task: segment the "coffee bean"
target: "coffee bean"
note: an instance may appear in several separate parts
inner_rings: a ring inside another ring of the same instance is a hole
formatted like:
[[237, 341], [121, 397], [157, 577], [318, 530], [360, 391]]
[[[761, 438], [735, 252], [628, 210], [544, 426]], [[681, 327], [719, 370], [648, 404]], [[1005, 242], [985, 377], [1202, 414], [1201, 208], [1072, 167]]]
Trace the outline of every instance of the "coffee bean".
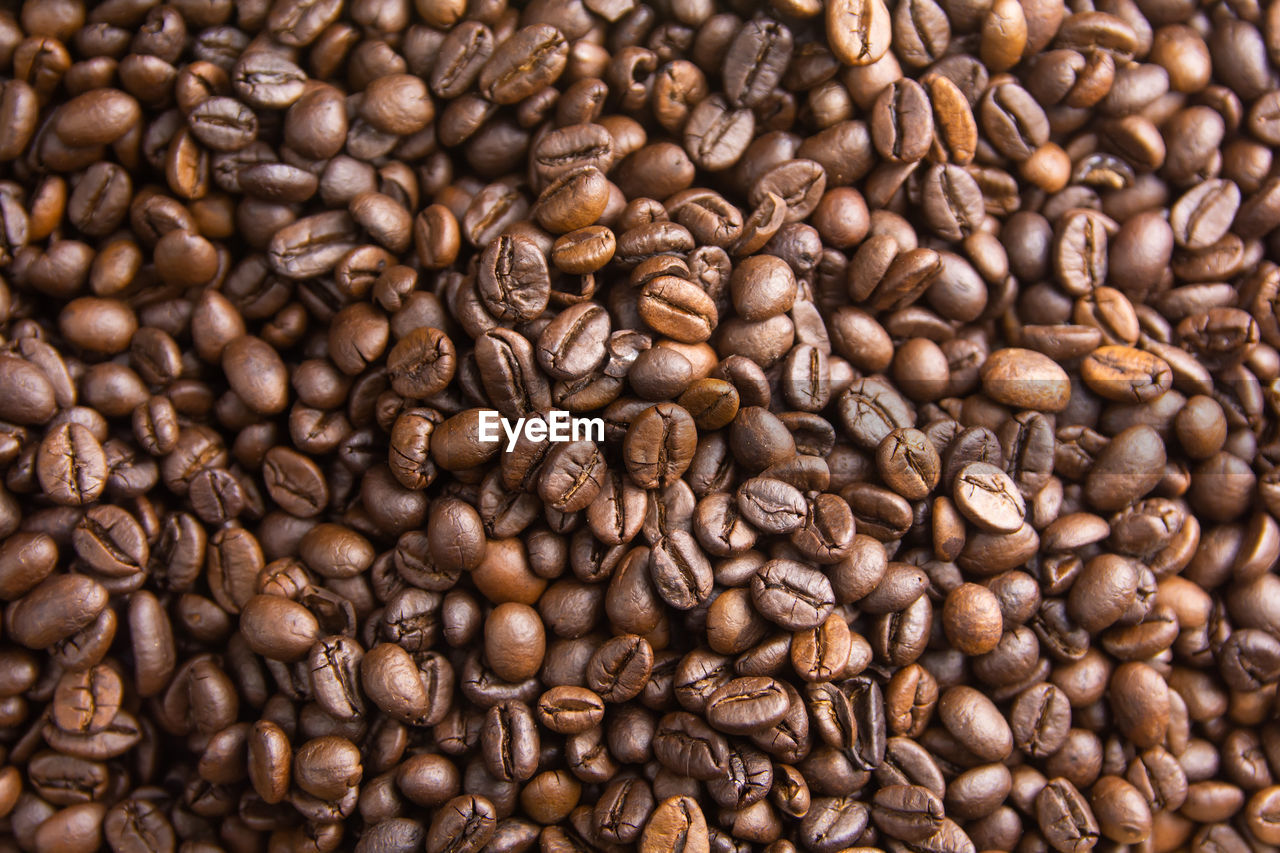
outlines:
[[873, 141], [880, 155], [889, 161], [905, 163], [917, 162], [927, 154], [933, 142], [934, 127], [932, 110], [925, 90], [913, 80], [903, 79], [888, 86], [878, 96], [872, 111], [870, 123]]
[[1003, 628], [1003, 622], [998, 601], [994, 593], [977, 584], [966, 583], [955, 588], [947, 594], [942, 613], [944, 631], [952, 645], [967, 654], [978, 655], [994, 651], [1000, 641]]
[[545, 647], [545, 634], [542, 622], [535, 611], [526, 605], [510, 602], [506, 602], [498, 607], [485, 623], [485, 636], [486, 658], [497, 675], [509, 681], [519, 681], [536, 673], [541, 666]]
[[1077, 849], [1082, 845], [1088, 847], [1097, 842], [1098, 825], [1091, 809], [1076, 787], [1068, 779], [1058, 778], [1049, 781], [1035, 799], [1036, 816], [1045, 838], [1054, 849], [1061, 851]]
[[939, 700], [938, 711], [943, 725], [971, 751], [976, 755], [987, 760], [1002, 760], [1012, 750], [1013, 740], [1008, 724], [990, 699], [981, 692], [966, 686], [957, 686], [946, 691]]
[[453, 798], [440, 808], [431, 822], [426, 839], [426, 849], [432, 851], [456, 850], [461, 851], [479, 851], [495, 836], [497, 816], [492, 802], [483, 796], [464, 794]]
[[1070, 396], [1069, 379], [1062, 368], [1042, 354], [1018, 348], [1005, 348], [992, 353], [981, 370], [983, 390], [996, 401], [1021, 408], [1028, 408], [1051, 412], [1059, 411], [1067, 406]]
[[53, 130], [64, 143], [76, 147], [109, 144], [119, 139], [141, 120], [141, 109], [137, 100], [125, 92], [115, 89], [103, 88], [82, 94], [70, 100], [60, 110]]
[[697, 343], [709, 339], [718, 322], [718, 316], [715, 304], [703, 291], [692, 282], [673, 276], [662, 276], [652, 280], [645, 285], [638, 300], [637, 309], [641, 317], [657, 332], [685, 343]]
[[877, 827], [892, 837], [909, 843], [923, 841], [938, 831], [944, 814], [943, 805], [939, 798], [926, 788], [914, 785], [889, 785], [877, 791], [871, 811], [871, 817]]
[[960, 469], [955, 478], [953, 496], [956, 507], [965, 518], [981, 528], [993, 532], [1014, 533], [1022, 526], [1026, 513], [1025, 501], [1011, 478], [997, 466], [984, 462], [971, 462]]
[[57, 504], [69, 506], [82, 505], [96, 500], [106, 487], [107, 463], [101, 444], [85, 426], [77, 423], [66, 423], [51, 430], [41, 442], [35, 460], [36, 475], [41, 486]]
[[592, 225], [604, 211], [609, 199], [606, 178], [596, 167], [588, 165], [561, 174], [548, 184], [535, 203], [532, 212], [537, 221], [553, 233], [566, 233]]
[[809, 812], [801, 822], [800, 829], [801, 839], [809, 849], [828, 851], [834, 851], [853, 843], [868, 826], [870, 811], [866, 805], [853, 799], [841, 797], [821, 797], [814, 800]]
[[536, 355], [540, 366], [552, 377], [569, 380], [584, 377], [597, 367], [607, 356], [607, 344], [611, 327], [608, 313], [595, 302], [584, 302], [567, 309], [546, 325], [537, 342]]
[[586, 672], [586, 686], [594, 691], [607, 702], [624, 702], [638, 695], [649, 679], [653, 664], [653, 652], [649, 643], [642, 638], [634, 635], [624, 635], [613, 639], [600, 646], [590, 659]]
[[779, 683], [770, 678], [749, 677], [732, 680], [715, 691], [709, 698], [707, 708], [708, 721], [716, 728], [730, 734], [749, 734], [766, 729], [780, 722], [785, 716], [789, 707], [789, 698]]
[[275, 232], [268, 245], [268, 260], [275, 273], [291, 279], [305, 279], [330, 272], [344, 254], [356, 247], [354, 223], [345, 211], [333, 211], [298, 220]]
[[712, 589], [713, 577], [710, 565], [695, 539], [684, 530], [675, 530], [657, 540], [650, 552], [650, 572], [657, 595], [670, 606], [678, 610], [690, 610], [707, 599]]
[[521, 29], [499, 47], [481, 69], [478, 80], [480, 91], [496, 103], [503, 104], [516, 103], [545, 86], [554, 83], [564, 70], [569, 54], [569, 46], [562, 33], [553, 26], [539, 24]]
[[841, 62], [855, 66], [866, 66], [878, 62], [889, 49], [893, 33], [890, 12], [884, 4], [875, 0], [843, 0], [826, 7], [826, 27], [830, 34], [832, 51]]
[[691, 797], [682, 795], [666, 799], [659, 803], [652, 812], [641, 836], [639, 846], [644, 853], [655, 853], [660, 850], [679, 850], [694, 853], [710, 850], [706, 820], [696, 800]]
[[107, 603], [108, 591], [92, 578], [81, 575], [55, 575], [48, 578], [10, 605], [6, 613], [11, 635], [22, 645], [35, 649], [44, 648], [66, 639], [87, 626], [102, 612]]
[[884, 481], [899, 494], [911, 500], [919, 500], [928, 495], [937, 484], [941, 474], [941, 462], [936, 450], [923, 433], [917, 430], [900, 428], [893, 431], [882, 440], [877, 449], [877, 464]]
[[676, 773], [702, 780], [716, 779], [723, 774], [728, 760], [728, 748], [725, 740], [694, 715], [683, 712], [674, 712], [664, 716], [659, 722], [653, 738], [654, 755], [663, 766]]
[[537, 768], [539, 741], [534, 717], [527, 705], [518, 701], [507, 701], [491, 707], [486, 714], [480, 736], [482, 755], [487, 769], [494, 778], [510, 781], [525, 781], [532, 778]]
[[351, 639], [338, 636], [320, 639], [311, 646], [308, 656], [311, 686], [317, 702], [328, 713], [338, 719], [356, 719], [364, 712], [364, 699], [358, 688], [357, 672], [364, 655], [363, 649]]
[[541, 722], [553, 731], [563, 734], [578, 734], [587, 730], [598, 724], [603, 719], [605, 708], [599, 696], [586, 688], [567, 686], [559, 686], [549, 690], [539, 699], [537, 710]]
[[644, 489], [672, 483], [687, 470], [691, 462], [697, 434], [692, 418], [687, 411], [676, 405], [663, 403], [645, 410], [635, 419], [627, 430], [623, 445], [624, 460], [631, 477]]
[[793, 561], [780, 559], [767, 562], [752, 578], [751, 585], [753, 602], [762, 615], [774, 623], [793, 631], [814, 628], [826, 618], [835, 603], [830, 581], [818, 571]]
[[1169, 365], [1162, 359], [1150, 353], [1131, 347], [1113, 345], [1101, 347], [1088, 355], [1081, 366], [1081, 376], [1090, 389], [1107, 399], [1145, 402], [1157, 398], [1172, 386], [1173, 375]]
[[737, 492], [737, 505], [744, 518], [758, 529], [767, 534], [787, 533], [797, 529], [803, 524], [807, 510], [803, 494], [793, 486], [780, 480], [760, 477], [745, 481]]

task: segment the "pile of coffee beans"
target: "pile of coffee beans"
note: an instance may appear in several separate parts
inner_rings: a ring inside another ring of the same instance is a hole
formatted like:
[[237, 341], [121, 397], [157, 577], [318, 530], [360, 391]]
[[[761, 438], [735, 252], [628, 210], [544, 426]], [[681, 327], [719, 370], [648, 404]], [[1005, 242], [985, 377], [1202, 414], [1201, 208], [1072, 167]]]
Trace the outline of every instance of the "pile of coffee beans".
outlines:
[[1280, 0], [27, 0], [0, 11], [0, 852], [641, 853], [1277, 853], [1280, 838], [1280, 177]]

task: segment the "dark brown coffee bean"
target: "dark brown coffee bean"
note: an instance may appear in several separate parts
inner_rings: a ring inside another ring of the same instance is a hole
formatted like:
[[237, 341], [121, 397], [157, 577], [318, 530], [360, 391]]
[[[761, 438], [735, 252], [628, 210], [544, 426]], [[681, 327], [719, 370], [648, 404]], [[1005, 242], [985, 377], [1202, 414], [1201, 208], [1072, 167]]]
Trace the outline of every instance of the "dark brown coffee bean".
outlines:
[[356, 246], [355, 224], [346, 211], [332, 211], [299, 220], [276, 231], [271, 238], [268, 250], [268, 259], [275, 273], [291, 279], [305, 279], [330, 272], [344, 255]]
[[604, 211], [609, 199], [606, 179], [600, 171], [593, 166], [587, 165], [562, 173], [549, 183], [539, 196], [532, 210], [533, 217], [544, 227], [553, 233], [562, 234], [592, 225]]
[[66, 423], [51, 430], [40, 444], [35, 461], [36, 473], [41, 486], [51, 499], [60, 504], [70, 506], [82, 505], [96, 500], [106, 487], [107, 463], [101, 444], [86, 427], [77, 423]]
[[527, 781], [536, 773], [539, 747], [539, 739], [532, 711], [521, 701], [507, 701], [491, 707], [486, 714], [481, 731], [481, 748], [486, 768], [495, 778], [510, 781]]
[[583, 302], [568, 308], [547, 324], [537, 341], [536, 356], [543, 369], [553, 377], [567, 380], [578, 379], [587, 375], [605, 360], [611, 325], [608, 313], [596, 302]]
[[480, 795], [463, 794], [455, 797], [440, 808], [431, 822], [426, 839], [426, 850], [436, 853], [447, 851], [480, 851], [493, 838], [496, 831], [497, 814], [491, 801]]
[[1025, 501], [1012, 479], [1000, 468], [985, 462], [971, 462], [958, 472], [954, 481], [953, 496], [956, 508], [971, 522], [983, 529], [994, 532], [1013, 533], [1022, 526], [1026, 513]]
[[751, 586], [753, 602], [762, 615], [774, 623], [790, 630], [804, 630], [816, 627], [826, 618], [834, 605], [834, 596], [829, 580], [819, 572], [793, 561], [779, 559], [768, 562], [752, 577]]
[[979, 691], [967, 686], [957, 686], [946, 691], [939, 700], [938, 710], [941, 721], [948, 731], [976, 755], [987, 760], [1001, 760], [1009, 754], [1013, 747], [1013, 739], [1007, 722], [988, 697]]
[[821, 797], [815, 799], [808, 813], [800, 823], [800, 837], [807, 848], [815, 850], [834, 851], [854, 843], [867, 828], [870, 820], [870, 810], [865, 804], [851, 798], [837, 797]]
[[707, 707], [707, 719], [716, 729], [731, 734], [750, 734], [770, 728], [785, 717], [790, 705], [788, 696], [779, 683], [770, 678], [749, 677], [731, 680], [710, 695]]
[[586, 686], [607, 702], [624, 702], [635, 697], [643, 690], [651, 675], [653, 664], [653, 652], [649, 642], [635, 635], [625, 635], [613, 638], [601, 646], [591, 657], [586, 670]]
[[563, 36], [553, 27], [538, 25], [522, 29], [499, 47], [492, 58], [481, 68], [479, 82], [481, 91], [498, 104], [509, 104], [521, 100], [544, 86], [554, 82], [563, 70], [569, 54], [569, 48]]
[[1045, 356], [1032, 351], [1015, 348], [1005, 348], [992, 353], [982, 368], [983, 390], [996, 401], [1021, 408], [1029, 408], [1050, 412], [1059, 411], [1067, 405], [1070, 397], [1069, 379], [1061, 367]]
[[646, 488], [669, 485], [681, 476], [688, 468], [692, 459], [698, 433], [691, 417], [682, 407], [673, 404], [663, 403], [645, 410], [635, 419], [627, 430], [623, 445], [623, 456], [629, 473], [639, 486]]
[[937, 451], [922, 432], [914, 429], [896, 429], [881, 441], [877, 449], [877, 465], [886, 484], [899, 494], [911, 500], [918, 500], [927, 496], [938, 483], [941, 473], [941, 462]]
[[670, 606], [678, 610], [689, 610], [706, 600], [712, 591], [713, 577], [710, 564], [694, 537], [682, 530], [673, 530], [655, 543], [650, 552], [650, 573], [657, 595]]
[[940, 827], [944, 814], [943, 805], [940, 799], [926, 788], [916, 785], [890, 785], [877, 790], [871, 812], [871, 818], [880, 829], [891, 837], [910, 843], [923, 841], [936, 833]]
[[923, 88], [913, 80], [905, 79], [891, 84], [880, 93], [872, 110], [870, 124], [873, 142], [881, 156], [893, 162], [907, 163], [919, 161], [928, 153], [933, 141], [934, 130], [933, 115], [928, 96]]
[[141, 109], [137, 100], [125, 92], [115, 89], [104, 88], [85, 93], [70, 100], [60, 109], [54, 129], [60, 139], [66, 144], [78, 147], [115, 143], [141, 120]]
[[537, 706], [539, 721], [552, 730], [561, 734], [578, 734], [598, 725], [604, 716], [605, 707], [600, 697], [586, 688], [569, 686], [557, 686], [545, 692], [539, 700]]
[[1098, 824], [1091, 809], [1076, 787], [1066, 779], [1058, 778], [1050, 781], [1035, 798], [1035, 807], [1037, 819], [1046, 839], [1055, 850], [1064, 851], [1093, 846], [1098, 836]]
[[108, 594], [101, 584], [84, 575], [56, 575], [48, 578], [10, 606], [6, 613], [10, 634], [22, 645], [35, 649], [45, 648], [68, 638], [94, 621], [106, 606]]
[[681, 712], [675, 712], [662, 717], [653, 737], [653, 754], [663, 766], [678, 774], [709, 781], [723, 776], [728, 763], [728, 747], [725, 739], [692, 714]]
[[1204, 248], [1216, 242], [1225, 235], [1239, 207], [1240, 199], [1240, 189], [1232, 182], [1220, 179], [1213, 181], [1207, 181], [1182, 196], [1170, 209], [1170, 224], [1173, 229], [1175, 239], [1180, 246], [1193, 249]]
[[225, 97], [210, 97], [195, 106], [187, 115], [187, 121], [192, 133], [201, 144], [215, 151], [238, 151], [253, 142], [258, 132], [257, 118], [251, 109], [233, 98]]
[[793, 486], [783, 481], [764, 477], [760, 477], [745, 481], [737, 492], [737, 505], [744, 518], [758, 529], [767, 534], [787, 533], [797, 529], [804, 523], [807, 507], [803, 494]]

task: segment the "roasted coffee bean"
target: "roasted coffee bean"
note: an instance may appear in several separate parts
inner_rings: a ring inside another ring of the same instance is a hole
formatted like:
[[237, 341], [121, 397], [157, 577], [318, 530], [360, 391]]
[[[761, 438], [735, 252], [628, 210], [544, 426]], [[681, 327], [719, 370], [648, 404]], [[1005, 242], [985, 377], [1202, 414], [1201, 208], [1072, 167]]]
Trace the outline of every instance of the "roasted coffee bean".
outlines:
[[689, 610], [706, 600], [711, 593], [714, 580], [710, 564], [695, 538], [686, 531], [674, 530], [660, 538], [650, 550], [650, 573], [655, 591], [660, 598], [670, 606], [678, 610]]
[[927, 95], [919, 83], [905, 78], [891, 84], [880, 93], [873, 108], [870, 123], [872, 138], [878, 152], [889, 162], [908, 163], [920, 161], [928, 153], [934, 137], [933, 115]]
[[553, 26], [540, 24], [521, 29], [499, 47], [481, 69], [478, 80], [479, 89], [487, 97], [500, 104], [516, 103], [547, 85], [553, 84], [563, 71], [569, 57], [569, 46], [563, 34]]
[[34, 649], [45, 648], [69, 638], [92, 623], [107, 605], [108, 592], [101, 584], [84, 575], [53, 575], [10, 605], [6, 614], [10, 634], [21, 644]]
[[715, 329], [719, 319], [715, 303], [693, 282], [673, 276], [661, 276], [648, 282], [642, 290], [637, 305], [638, 313], [655, 331], [684, 343], [696, 343], [707, 340]]
[[992, 353], [983, 366], [981, 375], [983, 390], [996, 401], [1007, 405], [1050, 412], [1061, 411], [1068, 404], [1070, 397], [1070, 381], [1065, 371], [1048, 357], [1033, 351], [1016, 348], [1005, 348]]
[[1001, 760], [1009, 754], [1013, 746], [1013, 739], [1007, 722], [989, 698], [979, 691], [967, 686], [956, 686], [945, 692], [939, 701], [938, 710], [941, 721], [948, 731], [976, 755], [987, 760]]
[[647, 641], [635, 635], [623, 635], [612, 639], [599, 647], [588, 662], [585, 675], [586, 685], [607, 702], [623, 702], [635, 697], [643, 690], [651, 675], [653, 664], [653, 649]]
[[1064, 851], [1089, 848], [1096, 843], [1099, 830], [1097, 822], [1090, 807], [1076, 787], [1067, 779], [1057, 778], [1048, 782], [1035, 798], [1036, 817], [1045, 839], [1055, 850]]
[[536, 723], [531, 710], [521, 701], [506, 701], [490, 708], [485, 716], [480, 736], [482, 753], [487, 771], [495, 778], [510, 781], [525, 781], [532, 778], [537, 769], [539, 745]]
[[737, 492], [737, 506], [743, 517], [757, 529], [766, 534], [777, 534], [788, 533], [799, 528], [804, 522], [807, 508], [803, 494], [797, 489], [784, 481], [763, 477], [758, 477], [744, 482]]
[[569, 686], [557, 686], [545, 692], [539, 700], [536, 709], [540, 721], [551, 730], [561, 734], [579, 734], [599, 724], [605, 714], [605, 707], [600, 697], [586, 688]]
[[68, 506], [84, 505], [97, 499], [105, 490], [107, 477], [107, 462], [102, 446], [89, 429], [79, 423], [64, 423], [50, 431], [41, 442], [35, 460], [35, 472], [41, 486], [55, 503]]
[[697, 717], [685, 712], [674, 712], [663, 717], [659, 722], [653, 737], [653, 754], [663, 766], [675, 773], [701, 780], [710, 780], [723, 776], [728, 764], [728, 747], [726, 741]]
[[1022, 526], [1026, 513], [1025, 501], [1013, 480], [1002, 469], [986, 462], [971, 462], [960, 469], [955, 478], [953, 490], [953, 499], [956, 507], [965, 518], [982, 529], [1000, 533], [1014, 533]]
[[497, 816], [493, 803], [483, 796], [464, 794], [453, 798], [441, 807], [429, 826], [426, 838], [426, 849], [430, 851], [479, 851], [495, 836]]
[[1107, 399], [1143, 402], [1157, 398], [1172, 386], [1173, 374], [1168, 364], [1157, 356], [1134, 348], [1122, 346], [1103, 346], [1089, 354], [1081, 366], [1081, 377], [1090, 389]]
[[778, 682], [766, 677], [746, 677], [732, 680], [715, 691], [709, 698], [706, 711], [708, 720], [715, 728], [730, 734], [750, 734], [770, 728], [785, 717], [790, 705], [789, 697]]
[[695, 798], [685, 795], [680, 795], [663, 800], [655, 808], [645, 826], [639, 842], [639, 849], [647, 853], [656, 853], [663, 850], [687, 851], [693, 853], [710, 850], [707, 822]]
[[889, 9], [881, 2], [865, 2], [861, 0], [849, 0], [829, 5], [826, 9], [826, 25], [830, 38], [832, 51], [841, 62], [855, 66], [867, 66], [878, 62], [889, 50], [892, 37], [892, 24]]
[[752, 601], [763, 616], [776, 624], [793, 631], [817, 627], [830, 613], [835, 601], [830, 581], [821, 573], [800, 563], [783, 559], [770, 561], [760, 568], [751, 580]]
[[916, 785], [888, 785], [877, 791], [871, 811], [871, 817], [877, 827], [891, 837], [908, 843], [921, 842], [933, 835], [939, 830], [944, 814], [943, 804], [939, 798], [926, 788]]
[[543, 370], [555, 378], [571, 380], [586, 376], [606, 359], [610, 327], [609, 314], [594, 302], [584, 302], [567, 309], [549, 323], [538, 338], [536, 355]]
[[927, 496], [938, 483], [941, 473], [941, 462], [937, 451], [924, 433], [914, 429], [896, 429], [883, 439], [877, 449], [877, 465], [886, 484], [899, 494], [911, 500], [918, 500]]
[[651, 488], [672, 483], [686, 471], [691, 463], [697, 435], [696, 428], [689, 413], [678, 405], [663, 403], [645, 410], [629, 425], [623, 444], [623, 456], [629, 473], [641, 488]]
[[870, 811], [866, 805], [854, 799], [843, 797], [822, 797], [815, 798], [809, 812], [801, 822], [799, 831], [801, 840], [809, 850], [835, 851], [853, 845], [867, 828], [870, 820]]

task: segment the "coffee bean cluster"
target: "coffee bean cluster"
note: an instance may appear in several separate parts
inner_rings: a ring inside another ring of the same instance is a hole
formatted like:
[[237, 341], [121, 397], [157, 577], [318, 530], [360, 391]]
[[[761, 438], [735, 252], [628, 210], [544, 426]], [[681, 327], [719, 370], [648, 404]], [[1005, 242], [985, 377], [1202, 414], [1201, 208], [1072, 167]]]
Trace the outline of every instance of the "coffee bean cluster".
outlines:
[[[0, 15], [0, 853], [419, 853], [748, 853], [1274, 853], [1280, 835], [1280, 162], [1280, 0], [25, 0]], [[598, 428], [553, 442], [550, 429], [565, 412]], [[538, 426], [492, 437], [495, 422]]]

